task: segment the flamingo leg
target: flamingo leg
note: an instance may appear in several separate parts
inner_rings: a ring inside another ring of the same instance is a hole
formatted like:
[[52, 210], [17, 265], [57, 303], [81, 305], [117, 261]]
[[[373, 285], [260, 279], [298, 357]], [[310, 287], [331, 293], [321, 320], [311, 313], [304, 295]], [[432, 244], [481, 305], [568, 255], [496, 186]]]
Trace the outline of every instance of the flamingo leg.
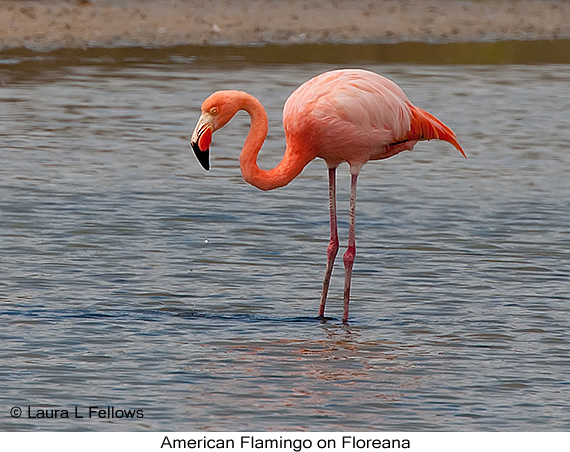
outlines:
[[351, 180], [350, 208], [348, 246], [343, 258], [345, 269], [344, 299], [343, 306], [343, 316], [342, 320], [344, 324], [348, 322], [350, 294], [352, 271], [356, 253], [355, 236], [355, 224], [356, 202], [356, 192], [358, 175], [352, 173]]
[[324, 317], [325, 306], [335, 259], [337, 255], [339, 247], [339, 243], [337, 223], [336, 202], [336, 168], [329, 168], [329, 195], [330, 217], [330, 241], [327, 250], [327, 264], [324, 278], [319, 310], [319, 317]]

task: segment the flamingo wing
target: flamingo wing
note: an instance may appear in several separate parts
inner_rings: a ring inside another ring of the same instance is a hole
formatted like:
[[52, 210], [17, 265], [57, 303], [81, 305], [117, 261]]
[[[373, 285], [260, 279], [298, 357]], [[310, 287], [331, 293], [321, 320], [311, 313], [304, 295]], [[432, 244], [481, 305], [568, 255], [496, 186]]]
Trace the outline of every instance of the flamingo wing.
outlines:
[[361, 167], [367, 160], [386, 158], [405, 150], [411, 150], [418, 140], [440, 139], [448, 141], [463, 153], [452, 131], [430, 114], [412, 104], [400, 87], [390, 80], [375, 73], [363, 70], [337, 70], [322, 74], [301, 85], [286, 102], [283, 115], [285, 132], [288, 138], [311, 148], [332, 167], [346, 160], [351, 166]]

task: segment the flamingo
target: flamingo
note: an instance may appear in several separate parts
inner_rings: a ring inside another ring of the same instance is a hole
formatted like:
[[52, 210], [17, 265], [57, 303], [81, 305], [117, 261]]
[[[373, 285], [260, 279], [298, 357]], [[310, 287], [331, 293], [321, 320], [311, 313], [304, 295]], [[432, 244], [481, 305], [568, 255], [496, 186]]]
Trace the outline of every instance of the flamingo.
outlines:
[[355, 236], [355, 224], [357, 179], [363, 165], [370, 160], [384, 159], [413, 148], [418, 141], [436, 139], [448, 142], [467, 158], [453, 131], [431, 114], [413, 105], [399, 86], [390, 80], [373, 72], [357, 69], [325, 72], [305, 82], [292, 93], [283, 106], [283, 123], [287, 147], [281, 161], [274, 169], [262, 170], [257, 164], [257, 157], [268, 134], [268, 117], [261, 103], [253, 96], [245, 92], [233, 90], [218, 91], [210, 95], [201, 105], [201, 115], [191, 137], [191, 146], [199, 162], [206, 171], [210, 170], [209, 151], [213, 133], [229, 122], [239, 110], [244, 110], [251, 116], [251, 124], [239, 158], [242, 175], [245, 181], [262, 190], [269, 190], [285, 186], [301, 173], [307, 164], [318, 157], [326, 162], [329, 180], [330, 240], [327, 250], [327, 260], [318, 314], [323, 319], [332, 271], [339, 248], [336, 205], [336, 169], [343, 162], [349, 163], [351, 178], [348, 245], [343, 257], [345, 273], [342, 323], [348, 323], [352, 271], [356, 253]]

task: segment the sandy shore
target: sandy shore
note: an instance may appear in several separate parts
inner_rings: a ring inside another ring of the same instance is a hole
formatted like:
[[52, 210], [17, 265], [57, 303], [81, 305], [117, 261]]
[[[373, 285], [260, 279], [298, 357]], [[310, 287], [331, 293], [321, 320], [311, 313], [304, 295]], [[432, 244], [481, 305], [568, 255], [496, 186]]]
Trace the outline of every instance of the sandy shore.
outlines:
[[570, 38], [570, 1], [520, 0], [469, 1], [449, 0], [366, 1], [358, 0], [279, 0], [142, 1], [126, 0], [120, 1], [96, 0], [9, 1], [0, 0], [0, 48], [26, 47], [36, 49], [50, 49], [64, 47], [101, 47], [138, 45], [158, 47], [185, 44], [226, 44], [241, 45], [267, 43], [335, 43], [420, 41], [429, 42], [455, 42]]

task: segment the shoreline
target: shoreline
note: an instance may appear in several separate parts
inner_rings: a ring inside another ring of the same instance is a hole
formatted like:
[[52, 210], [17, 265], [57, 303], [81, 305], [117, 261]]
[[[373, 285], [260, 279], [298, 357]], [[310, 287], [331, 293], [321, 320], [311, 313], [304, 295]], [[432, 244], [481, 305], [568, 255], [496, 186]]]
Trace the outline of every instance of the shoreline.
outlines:
[[433, 44], [490, 43], [506, 41], [570, 40], [570, 2], [560, 1], [501, 0], [491, 1], [428, 0], [386, 1], [339, 0], [335, 1], [291, 0], [277, 2], [270, 0], [224, 0], [205, 2], [178, 0], [167, 2], [125, 0], [112, 2], [108, 0], [54, 0], [50, 1], [0, 0], [0, 51], [22, 48], [38, 51], [69, 49], [136, 47], [216, 46], [221, 47], [279, 45], [351, 45], [420, 43]]
[[423, 42], [335, 44], [318, 43], [314, 44], [298, 44], [214, 45], [182, 45], [163, 47], [137, 46], [93, 47], [78, 48], [72, 47], [44, 50], [36, 50], [22, 47], [0, 50], [0, 67], [14, 67], [42, 61], [42, 67], [56, 67], [62, 65], [96, 62], [100, 64], [137, 64], [145, 62], [162, 63], [178, 62], [182, 63], [235, 65], [244, 63], [258, 64], [318, 63], [339, 65], [377, 63], [445, 64], [570, 64], [570, 39], [551, 41], [544, 40], [446, 43], [436, 44]]

